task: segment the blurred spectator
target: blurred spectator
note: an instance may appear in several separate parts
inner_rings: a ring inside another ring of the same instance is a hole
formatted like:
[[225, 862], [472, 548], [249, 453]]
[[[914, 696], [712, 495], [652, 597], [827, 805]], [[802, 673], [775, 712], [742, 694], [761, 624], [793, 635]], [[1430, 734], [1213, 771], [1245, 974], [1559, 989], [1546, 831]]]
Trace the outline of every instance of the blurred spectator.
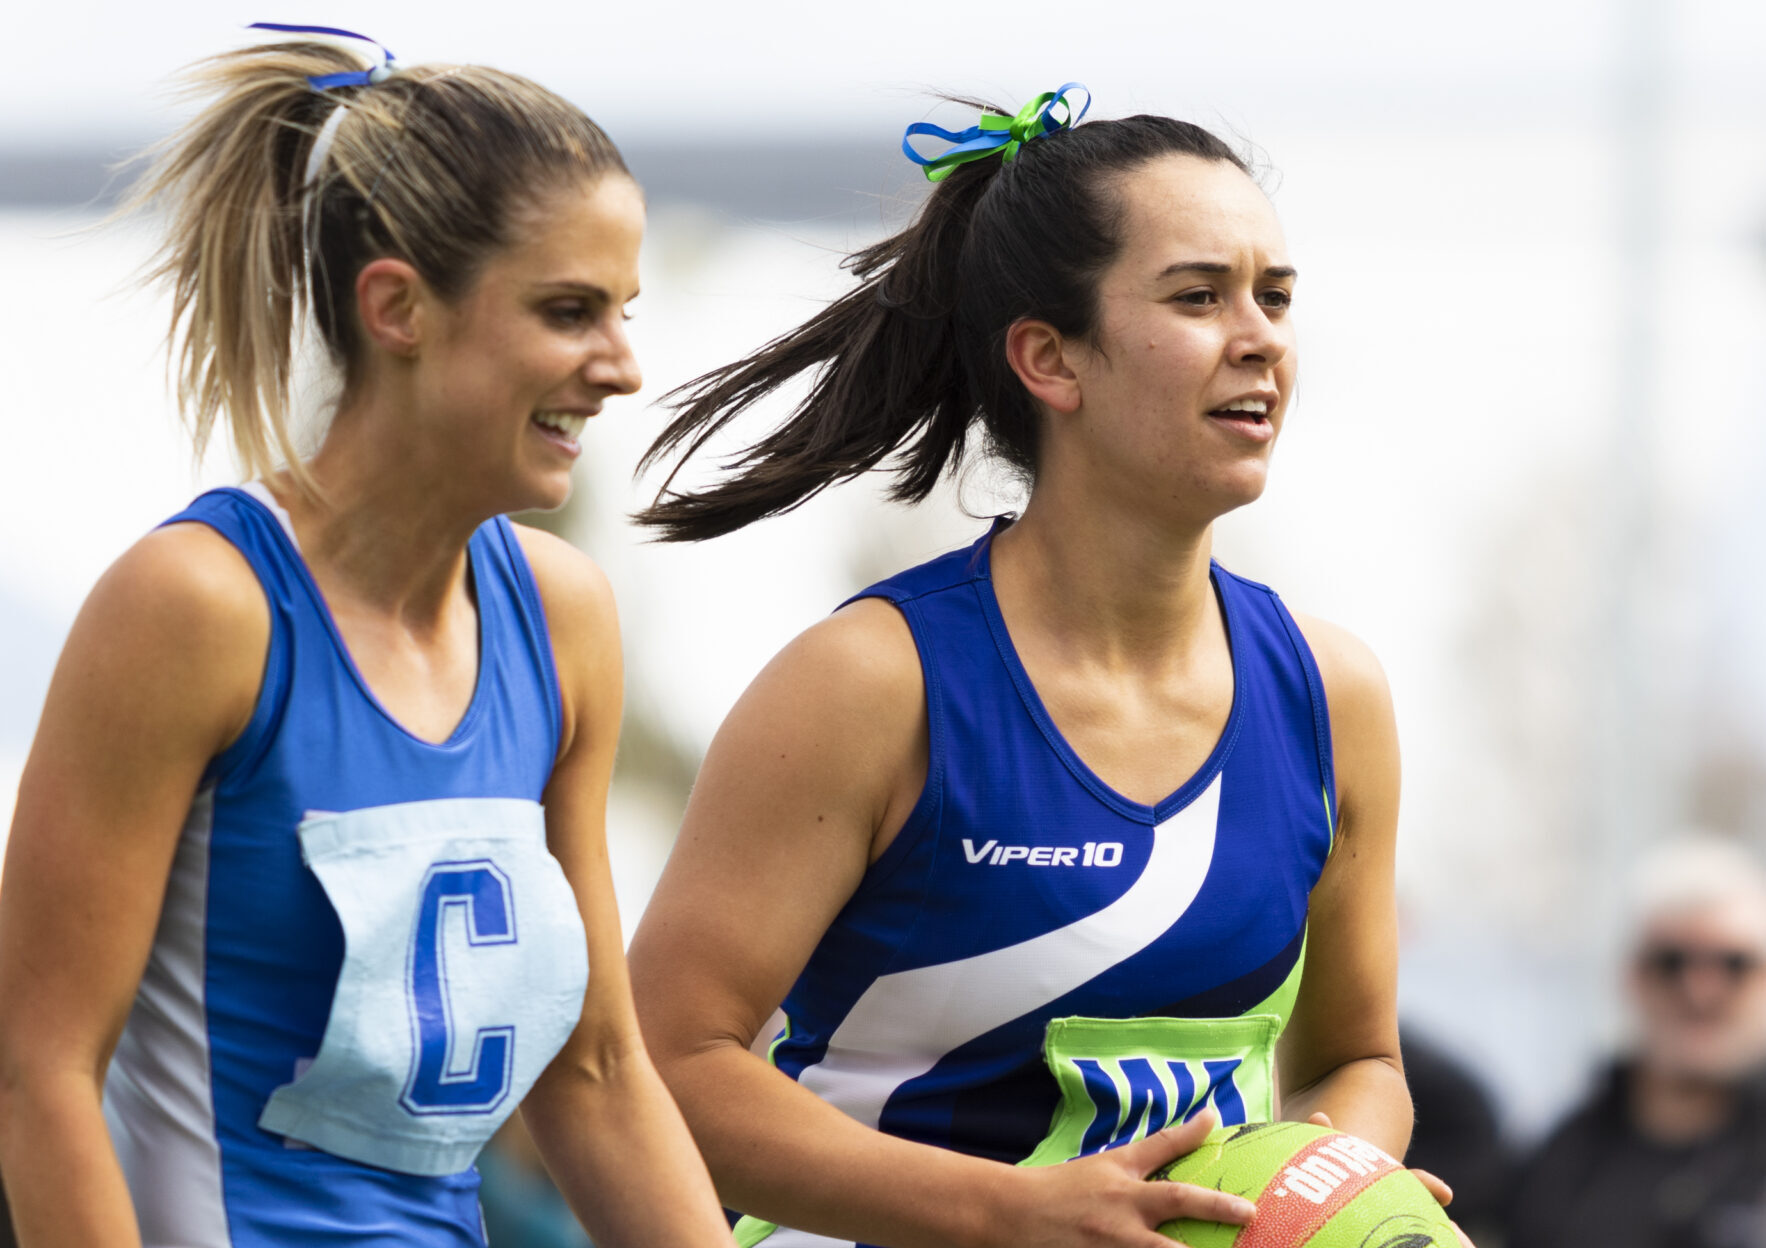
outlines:
[[1486, 1087], [1459, 1058], [1442, 1048], [1408, 1024], [1401, 1026], [1402, 1059], [1414, 1106], [1415, 1122], [1405, 1163], [1437, 1174], [1454, 1190], [1451, 1212], [1456, 1221], [1481, 1248], [1497, 1244], [1509, 1181], [1509, 1157], [1501, 1136], [1495, 1105]]
[[1589, 1102], [1572, 1114], [1521, 1172], [1508, 1248], [1766, 1248], [1766, 881], [1759, 864], [1733, 845], [1695, 839], [1659, 852], [1644, 864], [1627, 984], [1637, 1029], [1632, 1054], [1609, 1071]]

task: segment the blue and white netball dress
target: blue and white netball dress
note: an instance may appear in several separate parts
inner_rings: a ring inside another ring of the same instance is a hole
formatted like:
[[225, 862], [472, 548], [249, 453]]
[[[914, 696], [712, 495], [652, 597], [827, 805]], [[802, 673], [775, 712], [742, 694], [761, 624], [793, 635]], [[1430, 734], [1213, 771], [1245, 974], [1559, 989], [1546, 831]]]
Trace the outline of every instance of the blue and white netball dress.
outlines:
[[[1317, 668], [1301, 634], [1273, 591], [1212, 567], [1229, 638], [1235, 690], [1224, 732], [1200, 771], [1153, 807], [1126, 799], [1095, 776], [1061, 736], [1032, 686], [1008, 636], [990, 580], [991, 532], [979, 541], [865, 590], [898, 606], [919, 647], [930, 723], [930, 770], [917, 806], [824, 936], [783, 1004], [789, 1024], [770, 1052], [776, 1066], [860, 1122], [896, 1136], [1013, 1163], [1044, 1164], [1098, 1152], [1214, 1106], [1227, 1124], [1272, 1118], [1274, 1046], [1299, 990], [1309, 897], [1332, 846], [1334, 791], [1327, 712]], [[738, 1239], [775, 1248], [826, 1246], [837, 1242], [745, 1218]]]
[[541, 798], [559, 745], [561, 708], [542, 604], [513, 530], [501, 517], [482, 525], [468, 545], [480, 630], [479, 679], [469, 708], [449, 739], [436, 745], [412, 736], [380, 707], [352, 662], [273, 498], [260, 488], [206, 493], [172, 520], [206, 523], [240, 549], [259, 579], [271, 610], [270, 646], [256, 708], [241, 738], [211, 763], [182, 832], [153, 949], [105, 1085], [105, 1110], [148, 1248], [269, 1248], [294, 1245], [483, 1247], [473, 1158], [567, 1039], [579, 1016], [587, 975], [585, 936], [572, 891], [546, 845]]

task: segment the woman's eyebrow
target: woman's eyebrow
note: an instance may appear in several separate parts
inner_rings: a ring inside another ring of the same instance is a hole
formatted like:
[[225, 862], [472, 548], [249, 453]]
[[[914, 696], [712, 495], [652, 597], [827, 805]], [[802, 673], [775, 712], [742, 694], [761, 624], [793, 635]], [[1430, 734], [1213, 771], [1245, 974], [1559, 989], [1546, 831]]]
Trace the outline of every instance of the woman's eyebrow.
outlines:
[[536, 282], [536, 287], [583, 295], [604, 302], [612, 302], [612, 296], [606, 289], [596, 284], [572, 280], [561, 279]]
[[[1193, 272], [1220, 275], [1231, 274], [1235, 267], [1227, 263], [1204, 261], [1178, 261], [1167, 266], [1157, 275], [1160, 279], [1184, 272]], [[1262, 272], [1264, 278], [1289, 279], [1297, 277], [1297, 270], [1292, 266], [1267, 266]]]

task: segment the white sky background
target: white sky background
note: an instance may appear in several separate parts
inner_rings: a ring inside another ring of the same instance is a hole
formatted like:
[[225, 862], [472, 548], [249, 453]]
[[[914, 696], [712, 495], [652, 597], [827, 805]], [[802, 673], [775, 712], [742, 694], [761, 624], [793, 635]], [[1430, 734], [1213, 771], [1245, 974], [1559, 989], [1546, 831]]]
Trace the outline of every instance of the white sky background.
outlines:
[[[1654, 9], [1665, 90], [1661, 277], [1636, 290], [1620, 260], [1616, 81], [1632, 4], [1498, 0], [1472, 7], [1395, 3], [892, 5], [782, 4], [595, 7], [441, 2], [421, 6], [181, 4], [174, 16], [123, 4], [39, 6], [8, 16], [12, 61], [0, 82], [0, 148], [142, 141], [170, 127], [163, 82], [181, 64], [248, 38], [237, 27], [253, 19], [334, 24], [384, 38], [406, 61], [474, 60], [529, 74], [582, 104], [620, 141], [847, 139], [887, 154], [940, 89], [1010, 104], [1073, 78], [1093, 87], [1098, 115], [1168, 111], [1256, 142], [1277, 171], [1271, 183], [1300, 271], [1301, 390], [1266, 499], [1220, 526], [1222, 559], [1369, 639], [1391, 675], [1407, 756], [1402, 871], [1415, 938], [1405, 972], [1407, 1006], [1487, 1059], [1524, 1129], [1566, 1098], [1603, 1035], [1600, 943], [1580, 937], [1616, 887], [1615, 867], [1567, 829], [1576, 804], [1538, 809], [1541, 784], [1501, 750], [1486, 719], [1587, 729], [1569, 709], [1529, 692], [1529, 668], [1572, 668], [1599, 639], [1581, 629], [1611, 557], [1582, 532], [1614, 456], [1627, 314], [1642, 306], [1656, 334], [1659, 376], [1642, 439], [1670, 604], [1645, 629], [1667, 771], [1719, 730], [1766, 741], [1766, 503], [1754, 502], [1765, 457], [1766, 5], [1753, 0], [1662, 5]], [[852, 535], [915, 558], [967, 537], [973, 526], [947, 505], [905, 516], [850, 488], [792, 517], [695, 551], [642, 547], [616, 520], [638, 498], [625, 478], [656, 423], [645, 401], [796, 322], [840, 285], [833, 260], [856, 240], [828, 227], [737, 227], [663, 208], [654, 216], [634, 334], [648, 385], [592, 427], [579, 479], [602, 503], [591, 546], [619, 589], [633, 679], [682, 737], [701, 746], [750, 675], [782, 642], [853, 588]], [[81, 217], [0, 215], [0, 422], [0, 635], [16, 658], [0, 674], [0, 698], [41, 698], [39, 669], [93, 578], [134, 535], [183, 504], [195, 485], [161, 383], [156, 302], [116, 291], [145, 244], [137, 232], [53, 240]], [[1587, 761], [1520, 732], [1523, 762], [1586, 789]], [[1529, 641], [1484, 669], [1467, 659], [1506, 610]], [[660, 852], [652, 844], [628, 852], [622, 897], [628, 931]], [[1732, 724], [1687, 726], [1685, 708], [1702, 687], [1731, 688]], [[0, 816], [24, 741], [0, 714]]]
[[[14, 5], [8, 19], [8, 67], [0, 82], [0, 138], [51, 144], [73, 134], [159, 133], [165, 121], [164, 80], [176, 68], [228, 45], [254, 19], [335, 25], [385, 40], [404, 61], [476, 61], [531, 75], [581, 103], [619, 140], [681, 132], [763, 134], [776, 139], [846, 133], [857, 143], [881, 142], [924, 111], [924, 89], [980, 93], [1010, 103], [1073, 78], [1089, 83], [1109, 114], [1146, 110], [1204, 119], [1218, 115], [1254, 137], [1299, 120], [1329, 126], [1370, 114], [1455, 115], [1458, 129], [1526, 113], [1597, 110], [1626, 16], [1641, 0], [1487, 0], [1475, 5], [1435, 5], [1396, 0], [1267, 0], [1254, 6], [1177, 0], [1076, 4], [1036, 0], [985, 6], [922, 1], [861, 5], [824, 0], [597, 5], [532, 2], [316, 3], [186, 1], [175, 7], [88, 2]], [[1688, 92], [1737, 108], [1766, 99], [1766, 7], [1750, 0], [1661, 3], [1665, 50], [1681, 67]]]

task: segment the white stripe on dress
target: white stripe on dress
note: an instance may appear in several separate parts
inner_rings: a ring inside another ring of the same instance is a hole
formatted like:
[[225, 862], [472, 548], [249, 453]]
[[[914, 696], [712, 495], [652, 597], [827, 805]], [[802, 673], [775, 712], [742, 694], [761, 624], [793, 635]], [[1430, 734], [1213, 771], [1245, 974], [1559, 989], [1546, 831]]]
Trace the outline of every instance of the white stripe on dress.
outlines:
[[183, 829], [167, 884], [164, 906], [147, 966], [105, 1080], [104, 1109], [112, 1140], [132, 1194], [145, 1248], [228, 1248], [231, 1243], [223, 1200], [219, 1149], [214, 1119], [205, 995], [205, 928], [214, 791], [211, 785], [197, 795]]
[[1154, 828], [1154, 845], [1140, 877], [1113, 903], [1073, 923], [1020, 943], [973, 957], [878, 977], [864, 992], [830, 1038], [823, 1060], [802, 1072], [798, 1081], [866, 1126], [877, 1127], [886, 1102], [899, 1086], [930, 1071], [945, 1054], [1070, 992], [1154, 943], [1181, 917], [1195, 899], [1210, 868], [1214, 850], [1222, 780], [1219, 776], [1191, 803]]

